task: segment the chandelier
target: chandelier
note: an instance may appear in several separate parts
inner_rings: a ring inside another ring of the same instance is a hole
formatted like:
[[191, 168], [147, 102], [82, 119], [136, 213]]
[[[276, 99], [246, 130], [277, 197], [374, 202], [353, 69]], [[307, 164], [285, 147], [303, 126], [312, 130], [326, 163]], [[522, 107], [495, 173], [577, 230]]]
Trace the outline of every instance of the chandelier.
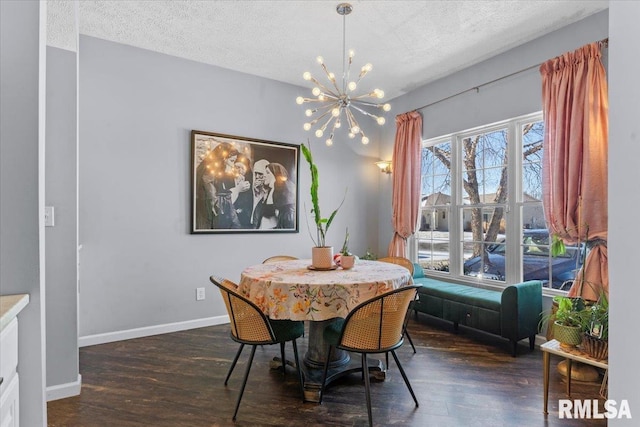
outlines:
[[358, 95], [355, 93], [362, 78], [372, 69], [372, 65], [368, 63], [362, 67], [356, 78], [351, 79], [350, 74], [352, 62], [355, 52], [351, 49], [346, 53], [346, 16], [352, 12], [353, 8], [350, 3], [339, 3], [336, 8], [338, 14], [343, 16], [343, 27], [342, 78], [339, 84], [334, 74], [328, 70], [322, 57], [318, 56], [316, 60], [323, 70], [328, 81], [325, 85], [308, 72], [303, 73], [304, 80], [312, 82], [314, 86], [312, 90], [313, 98], [296, 97], [296, 102], [300, 105], [307, 103], [314, 104], [314, 108], [307, 108], [304, 114], [312, 120], [303, 124], [303, 128], [307, 131], [315, 129], [315, 136], [321, 139], [329, 128], [331, 133], [325, 141], [328, 147], [332, 145], [335, 132], [346, 122], [349, 138], [354, 138], [360, 134], [362, 144], [369, 144], [369, 139], [360, 126], [354, 115], [354, 111], [373, 119], [380, 125], [385, 125], [385, 118], [376, 111], [386, 112], [391, 110], [389, 103], [379, 103], [370, 101], [384, 98], [384, 92], [378, 89]]

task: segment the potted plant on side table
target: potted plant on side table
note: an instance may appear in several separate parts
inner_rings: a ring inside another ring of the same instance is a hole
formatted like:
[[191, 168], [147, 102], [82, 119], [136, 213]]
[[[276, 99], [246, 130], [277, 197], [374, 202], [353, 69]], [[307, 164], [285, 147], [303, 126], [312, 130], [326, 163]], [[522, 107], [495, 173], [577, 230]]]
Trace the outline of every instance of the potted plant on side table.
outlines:
[[310, 231], [311, 238], [315, 245], [312, 249], [312, 267], [316, 269], [329, 269], [333, 268], [333, 246], [326, 246], [326, 234], [337, 212], [344, 202], [344, 198], [338, 207], [331, 214], [328, 218], [323, 218], [320, 209], [318, 195], [318, 189], [319, 183], [317, 167], [313, 160], [310, 148], [301, 143], [301, 150], [305, 159], [309, 165], [311, 176], [311, 183], [310, 192], [312, 204], [312, 208], [311, 212], [314, 216], [314, 221], [316, 225], [316, 239]]
[[585, 353], [594, 358], [602, 360], [608, 358], [608, 316], [609, 312], [608, 299], [603, 292], [599, 299], [585, 311], [589, 313], [583, 317], [583, 334], [582, 347]]
[[584, 300], [581, 298], [572, 298], [564, 296], [556, 296], [552, 299], [557, 305], [557, 310], [553, 313], [547, 313], [543, 318], [543, 323], [547, 324], [548, 329], [552, 327], [553, 337], [563, 345], [575, 347], [581, 343], [585, 319], [589, 313], [585, 309]]

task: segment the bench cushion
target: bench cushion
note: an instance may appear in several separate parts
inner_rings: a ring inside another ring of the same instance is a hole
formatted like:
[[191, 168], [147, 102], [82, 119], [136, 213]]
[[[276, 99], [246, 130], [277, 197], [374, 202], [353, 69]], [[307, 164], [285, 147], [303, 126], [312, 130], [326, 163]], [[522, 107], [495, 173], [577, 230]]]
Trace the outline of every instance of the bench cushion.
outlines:
[[465, 285], [450, 283], [430, 278], [422, 277], [423, 278], [414, 279], [414, 283], [422, 286], [418, 291], [418, 295], [424, 293], [448, 300], [456, 301], [465, 304], [500, 312], [501, 306], [501, 292]]

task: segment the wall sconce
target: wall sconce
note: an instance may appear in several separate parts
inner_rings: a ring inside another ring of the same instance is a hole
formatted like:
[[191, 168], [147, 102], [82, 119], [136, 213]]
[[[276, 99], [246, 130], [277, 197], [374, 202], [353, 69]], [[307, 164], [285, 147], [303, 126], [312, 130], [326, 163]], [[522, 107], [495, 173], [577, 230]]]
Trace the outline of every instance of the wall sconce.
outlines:
[[376, 162], [376, 164], [380, 169], [382, 173], [390, 174], [391, 172], [391, 161], [380, 161]]

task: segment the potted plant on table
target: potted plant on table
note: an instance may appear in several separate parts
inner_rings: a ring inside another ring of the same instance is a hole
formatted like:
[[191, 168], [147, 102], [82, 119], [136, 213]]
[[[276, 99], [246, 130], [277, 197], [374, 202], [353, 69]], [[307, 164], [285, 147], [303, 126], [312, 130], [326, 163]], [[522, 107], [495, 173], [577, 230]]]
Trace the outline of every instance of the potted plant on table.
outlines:
[[340, 264], [343, 269], [350, 269], [354, 267], [355, 261], [355, 256], [350, 253], [348, 248], [349, 236], [348, 227], [345, 234], [345, 239], [341, 251], [340, 260]]
[[313, 160], [310, 148], [301, 143], [301, 150], [305, 159], [309, 165], [311, 176], [311, 183], [310, 192], [312, 204], [311, 212], [314, 216], [314, 221], [316, 225], [316, 239], [310, 231], [311, 238], [315, 245], [312, 249], [312, 267], [318, 269], [329, 269], [333, 267], [333, 246], [326, 246], [326, 235], [333, 220], [338, 211], [344, 202], [344, 198], [338, 207], [333, 211], [329, 217], [322, 217], [319, 204], [318, 193], [319, 181], [317, 167]]
[[609, 308], [607, 296], [603, 292], [600, 297], [596, 302], [586, 309], [587, 313], [583, 318], [583, 334], [582, 346], [585, 353], [597, 359], [608, 359], [608, 320]]
[[590, 314], [585, 308], [584, 300], [581, 298], [574, 298], [563, 296], [556, 296], [552, 299], [557, 305], [557, 310], [546, 314], [542, 319], [542, 323], [546, 324], [548, 328], [552, 328], [553, 337], [562, 344], [569, 346], [576, 346], [581, 343], [585, 320]]

